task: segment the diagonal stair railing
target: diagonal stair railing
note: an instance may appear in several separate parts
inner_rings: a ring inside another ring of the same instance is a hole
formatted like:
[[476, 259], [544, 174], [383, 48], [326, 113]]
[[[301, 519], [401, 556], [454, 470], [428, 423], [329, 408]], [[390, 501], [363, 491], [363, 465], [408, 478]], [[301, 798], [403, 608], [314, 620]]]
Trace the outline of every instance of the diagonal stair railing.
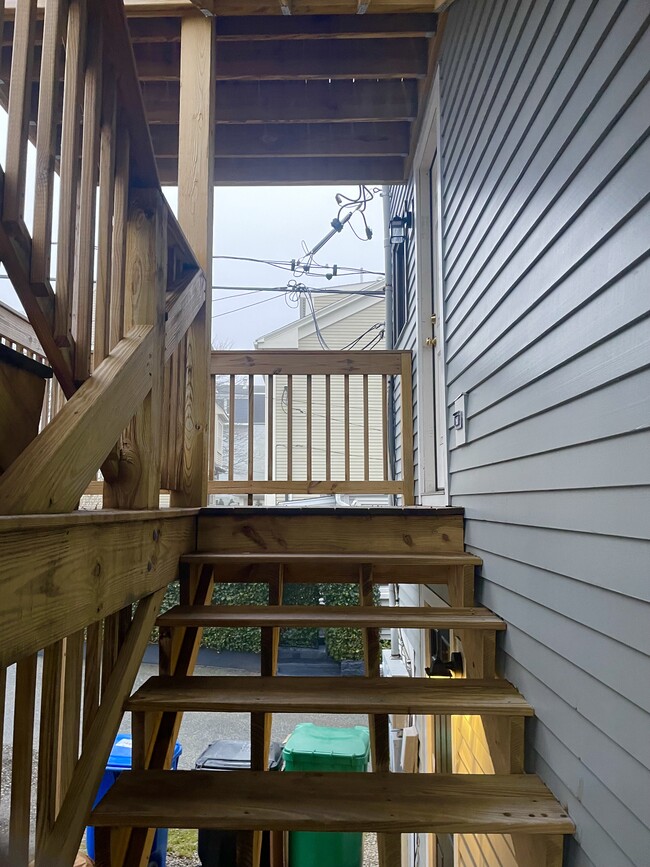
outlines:
[[[160, 488], [175, 479], [183, 505], [188, 474], [176, 471], [199, 459], [206, 426], [195, 422], [206, 410], [192, 405], [202, 371], [196, 357], [197, 320], [210, 322], [206, 276], [161, 190], [121, 0], [18, 0], [0, 8], [13, 23], [11, 45], [3, 50], [3, 81], [0, 102], [7, 111], [8, 145], [0, 176], [0, 260], [33, 328], [38, 359], [51, 367], [55, 378], [47, 388], [39, 432], [0, 475], [0, 585], [4, 589], [0, 620], [0, 706], [13, 693], [14, 717], [8, 839], [0, 842], [11, 864], [68, 865], [73, 862], [104, 766], [158, 609], [162, 590], [175, 577], [179, 555], [193, 546], [194, 510], [157, 512]], [[105, 507], [129, 511], [87, 515], [73, 511], [101, 467]], [[185, 423], [172, 452], [163, 446], [164, 406], [175, 405]], [[28, 354], [20, 340], [12, 340], [17, 353]], [[37, 724], [37, 688], [41, 691], [40, 720]], [[33, 752], [37, 727], [38, 763]], [[33, 194], [30, 170], [35, 165]]]

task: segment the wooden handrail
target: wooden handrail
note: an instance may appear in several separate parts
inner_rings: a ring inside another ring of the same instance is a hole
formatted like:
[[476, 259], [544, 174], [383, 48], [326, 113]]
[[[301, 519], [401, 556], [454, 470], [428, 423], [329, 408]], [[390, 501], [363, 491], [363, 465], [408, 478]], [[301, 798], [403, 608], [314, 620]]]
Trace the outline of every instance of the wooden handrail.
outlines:
[[[350, 351], [261, 350], [257, 351], [219, 351], [211, 353], [211, 370], [215, 408], [211, 436], [213, 464], [208, 486], [209, 494], [223, 496], [244, 496], [250, 505], [255, 495], [289, 495], [302, 496], [332, 494], [368, 495], [397, 494], [405, 505], [413, 504], [413, 475], [412, 448], [404, 447], [400, 478], [391, 478], [393, 456], [389, 454], [390, 443], [388, 417], [388, 378], [399, 378], [403, 394], [411, 395], [411, 352], [393, 351]], [[401, 421], [405, 444], [412, 440], [412, 409], [408, 400], [401, 405]], [[264, 391], [258, 391], [258, 399], [264, 399], [264, 420], [255, 412], [255, 378], [264, 378]], [[256, 425], [265, 429], [264, 442], [253, 434]]]
[[[194, 331], [209, 298], [201, 265], [161, 190], [122, 0], [47, 0], [39, 33], [35, 22], [43, 13], [36, 0], [16, 0], [10, 74], [0, 102], [8, 112], [8, 155], [0, 174], [0, 259], [27, 315], [27, 320], [0, 306], [0, 342], [51, 367], [55, 378], [46, 385], [40, 433], [20, 450], [0, 475], [0, 515], [1, 566], [5, 601], [0, 656], [0, 721], [3, 716], [7, 665], [17, 661], [9, 845], [11, 863], [27, 864], [29, 855], [36, 689], [42, 689], [36, 795], [35, 860], [37, 867], [72, 864], [121, 713], [155, 617], [162, 590], [176, 575], [179, 554], [189, 549], [194, 537], [194, 517], [170, 513], [166, 521], [157, 511], [161, 486], [181, 490], [186, 439], [185, 412], [191, 413], [199, 370]], [[115, 517], [100, 525], [80, 513], [56, 516], [76, 509], [89, 483], [95, 484], [102, 467], [104, 507], [140, 509], [141, 519]], [[28, 225], [27, 171], [30, 142], [37, 149], [33, 225]], [[39, 80], [37, 105], [32, 101], [32, 81]], [[41, 670], [36, 654], [44, 650]]]

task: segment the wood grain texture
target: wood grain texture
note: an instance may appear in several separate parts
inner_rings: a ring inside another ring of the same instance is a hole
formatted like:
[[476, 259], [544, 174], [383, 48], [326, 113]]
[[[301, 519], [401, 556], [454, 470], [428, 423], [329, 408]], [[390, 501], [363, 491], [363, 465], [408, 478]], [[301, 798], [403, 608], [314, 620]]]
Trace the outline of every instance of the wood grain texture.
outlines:
[[574, 825], [543, 783], [533, 775], [490, 776], [476, 775], [324, 773], [267, 774], [263, 772], [229, 772], [227, 787], [218, 774], [207, 771], [147, 771], [123, 773], [91, 815], [91, 823], [98, 826], [130, 825], [164, 827], [212, 827], [237, 830], [274, 828], [279, 830], [380, 831], [461, 833], [471, 830], [493, 833], [523, 832], [534, 834], [572, 833]]
[[13, 37], [7, 135], [7, 148], [5, 164], [2, 219], [8, 224], [19, 224], [23, 222], [25, 203], [25, 190], [27, 166], [27, 156], [31, 93], [30, 85], [34, 64], [34, 42], [37, 0], [29, 0], [21, 3], [17, 10]]
[[[208, 277], [207, 285], [212, 286], [212, 264], [214, 172], [214, 77], [215, 59], [213, 18], [199, 17], [184, 17], [181, 26], [181, 55], [180, 62], [182, 87], [179, 112], [179, 135], [178, 208], [179, 222], [196, 257], [198, 265]], [[171, 503], [177, 506], [204, 505], [207, 501], [208, 431], [210, 414], [208, 361], [212, 334], [211, 304], [212, 290], [205, 292], [205, 300], [187, 333], [187, 353], [184, 442], [180, 490], [172, 493]]]
[[151, 629], [164, 594], [164, 589], [141, 599], [126, 641], [121, 651], [99, 709], [89, 730], [88, 739], [71, 779], [70, 786], [64, 799], [56, 822], [36, 861], [36, 867], [57, 863], [71, 863], [76, 855], [86, 822], [88, 807], [95, 795], [122, 716], [122, 705], [131, 688], [141, 662]]
[[[212, 676], [176, 677], [152, 677], [127, 700], [125, 710], [137, 712], [155, 712], [165, 709], [180, 712], [335, 713], [346, 713], [473, 714], [487, 714], [507, 718], [533, 716], [533, 710], [516, 689], [505, 681], [487, 680], [452, 679], [448, 682], [426, 678], [362, 678], [258, 677]], [[522, 773], [504, 765], [504, 769], [494, 768], [496, 773]]]
[[62, 57], [61, 47], [67, 16], [68, 0], [55, 0], [45, 9], [41, 62], [36, 140], [36, 156], [33, 237], [31, 269], [31, 279], [35, 285], [46, 286], [50, 281], [52, 220], [56, 141], [57, 108], [56, 102]]
[[44, 431], [25, 450], [0, 480], [0, 512], [4, 514], [33, 514], [43, 512], [65, 512], [75, 507], [86, 487], [109, 452], [119, 435], [150, 389], [154, 335], [151, 326], [142, 326], [133, 330], [100, 365], [95, 372], [66, 404]]
[[367, 626], [382, 628], [397, 626], [404, 629], [471, 629], [504, 631], [506, 623], [486, 609], [460, 609], [428, 607], [423, 608], [405, 607], [313, 606], [211, 606], [206, 609], [180, 605], [172, 608], [159, 617], [158, 626], [173, 627], [186, 626], [196, 620], [197, 626], [260, 627], [276, 625], [287, 628], [316, 627], [363, 628]]
[[176, 577], [179, 555], [192, 547], [194, 538], [194, 520], [191, 516], [138, 513], [126, 513], [124, 519], [111, 513], [98, 521], [88, 520], [81, 514], [59, 516], [49, 527], [46, 520], [5, 518], [0, 521], [0, 579], [2, 583], [4, 603], [0, 615], [0, 665], [7, 665], [112, 613], [167, 584]]
[[385, 374], [400, 375], [402, 370], [402, 353], [386, 351], [379, 352], [343, 351], [267, 350], [252, 351], [248, 352], [236, 350], [221, 350], [212, 352], [210, 369], [212, 374], [259, 375], [350, 374]]
[[28, 862], [30, 825], [35, 699], [37, 668], [37, 655], [31, 655], [19, 661], [16, 671], [16, 682], [14, 702], [14, 728], [11, 779], [11, 810], [9, 824], [8, 854], [10, 863], [23, 864]]
[[81, 129], [80, 119], [86, 46], [87, 12], [87, 0], [70, 0], [67, 25], [61, 149], [59, 207], [57, 250], [56, 295], [54, 311], [54, 334], [56, 342], [61, 345], [69, 345], [71, 341], [72, 318], [74, 310], [74, 283], [77, 222], [77, 200], [80, 166], [79, 162]]
[[164, 313], [167, 257], [166, 212], [161, 193], [157, 190], [140, 190], [132, 197], [127, 224], [126, 283], [124, 318], [127, 333], [136, 328], [151, 328], [151, 359], [149, 373], [149, 389], [123, 434], [118, 458], [117, 479], [106, 481], [105, 488], [112, 504], [122, 508], [157, 508], [161, 479], [162, 395], [164, 356]]
[[303, 553], [322, 554], [324, 549], [332, 553], [367, 553], [368, 540], [372, 540], [373, 554], [404, 553], [438, 554], [463, 552], [463, 516], [450, 512], [437, 513], [432, 510], [393, 512], [386, 510], [373, 510], [372, 514], [353, 509], [337, 514], [313, 514], [308, 511], [265, 514], [203, 511], [198, 520], [197, 551], [213, 553]]

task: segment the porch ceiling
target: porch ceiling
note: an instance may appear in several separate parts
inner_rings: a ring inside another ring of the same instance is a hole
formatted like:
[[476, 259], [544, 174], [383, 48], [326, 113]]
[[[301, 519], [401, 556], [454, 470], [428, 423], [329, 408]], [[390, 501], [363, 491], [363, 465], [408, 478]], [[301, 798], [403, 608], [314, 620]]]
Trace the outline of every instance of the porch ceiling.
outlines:
[[[430, 12], [406, 11], [403, 3], [377, 3], [377, 15], [329, 14], [356, 12], [357, 2], [294, 4], [295, 11], [321, 9], [327, 14], [281, 14], [280, 3], [227, 2], [218, 4], [216, 70], [215, 184], [384, 183], [402, 181], [411, 144], [411, 130], [418, 113], [418, 83], [427, 77], [430, 44], [436, 30], [436, 16]], [[168, 184], [177, 178], [180, 53], [180, 17], [130, 17], [129, 24], [161, 179]], [[432, 8], [415, 0], [407, 9]], [[244, 10], [263, 14], [239, 15]], [[385, 10], [400, 10], [400, 14], [388, 14]]]
[[[178, 167], [181, 17], [216, 11], [216, 76], [215, 185], [257, 185], [351, 183], [392, 183], [404, 180], [439, 39], [435, 39], [439, 17], [431, 10], [444, 7], [442, 0], [236, 0], [124, 0], [161, 182], [176, 184]], [[0, 68], [0, 78], [9, 81], [15, 0], [7, 0]], [[38, 74], [36, 70], [32, 102], [35, 121], [38, 101]], [[2, 87], [1, 102], [6, 105], [6, 91]]]

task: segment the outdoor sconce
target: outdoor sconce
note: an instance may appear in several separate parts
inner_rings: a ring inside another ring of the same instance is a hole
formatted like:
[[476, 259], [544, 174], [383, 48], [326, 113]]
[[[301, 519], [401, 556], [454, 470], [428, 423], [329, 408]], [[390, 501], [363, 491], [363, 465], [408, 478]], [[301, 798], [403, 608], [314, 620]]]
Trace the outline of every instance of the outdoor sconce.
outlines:
[[448, 660], [441, 659], [439, 656], [432, 657], [430, 666], [424, 669], [426, 673], [430, 678], [451, 678], [457, 675], [462, 675], [463, 669], [462, 654], [459, 652], [452, 652]]
[[396, 216], [390, 219], [389, 226], [390, 242], [394, 245], [400, 245], [404, 243], [406, 239], [407, 230], [412, 227], [412, 212], [408, 212], [403, 216]]

